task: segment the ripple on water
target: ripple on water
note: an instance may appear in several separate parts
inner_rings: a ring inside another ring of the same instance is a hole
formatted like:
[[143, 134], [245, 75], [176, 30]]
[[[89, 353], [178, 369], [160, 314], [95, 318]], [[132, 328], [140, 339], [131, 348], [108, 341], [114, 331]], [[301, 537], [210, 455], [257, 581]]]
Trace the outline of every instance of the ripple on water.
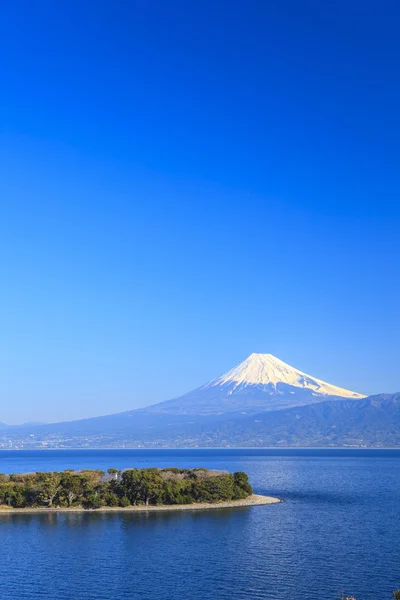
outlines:
[[[400, 456], [322, 456], [278, 456], [219, 453], [215, 450], [213, 454], [179, 453], [171, 460], [171, 454], [151, 457], [146, 453], [141, 464], [139, 454], [135, 453], [135, 466], [154, 464], [199, 465], [247, 471], [257, 492], [284, 497], [285, 503], [276, 505], [205, 512], [122, 514], [97, 513], [0, 515], [1, 558], [0, 563], [0, 600], [109, 600], [113, 599], [168, 600], [285, 600], [295, 598], [334, 600], [343, 587], [361, 600], [390, 599], [391, 590], [400, 584]], [[103, 466], [128, 467], [133, 455], [123, 453], [99, 456]], [[81, 466], [93, 466], [97, 456], [81, 454]], [[29, 456], [30, 469], [41, 470], [40, 456]], [[57, 454], [51, 468], [59, 468], [61, 458]], [[44, 459], [48, 465], [52, 458], [47, 454]], [[80, 456], [74, 454], [75, 468]]]

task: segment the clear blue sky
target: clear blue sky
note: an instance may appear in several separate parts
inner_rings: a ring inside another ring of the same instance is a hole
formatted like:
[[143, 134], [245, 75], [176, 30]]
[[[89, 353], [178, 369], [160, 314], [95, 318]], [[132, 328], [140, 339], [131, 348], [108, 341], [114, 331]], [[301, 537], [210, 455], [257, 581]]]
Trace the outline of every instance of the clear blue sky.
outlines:
[[216, 0], [49, 1], [7, 0], [2, 5], [0, 40], [1, 69], [0, 212], [0, 421], [57, 420], [117, 412], [179, 395], [222, 373], [252, 352], [272, 353], [299, 368], [335, 384], [366, 393], [400, 391], [399, 347], [400, 337], [400, 116], [399, 43], [400, 5], [397, 1], [293, 1]]

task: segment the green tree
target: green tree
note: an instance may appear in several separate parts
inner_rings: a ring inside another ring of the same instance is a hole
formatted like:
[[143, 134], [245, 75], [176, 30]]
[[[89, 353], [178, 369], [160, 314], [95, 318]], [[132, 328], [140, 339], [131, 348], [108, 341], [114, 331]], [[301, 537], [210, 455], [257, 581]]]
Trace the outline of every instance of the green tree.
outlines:
[[107, 506], [115, 507], [119, 505], [119, 499], [117, 495], [115, 493], [111, 492], [107, 492], [104, 496], [104, 501]]
[[44, 503], [50, 508], [53, 504], [54, 500], [61, 489], [61, 474], [56, 472], [48, 472], [40, 473], [36, 473], [37, 497], [39, 502]]
[[5, 483], [0, 483], [0, 505], [4, 505], [11, 506], [13, 505], [13, 501], [15, 494], [15, 484], [11, 482], [3, 482]]
[[212, 476], [208, 478], [199, 480], [194, 484], [193, 493], [195, 499], [201, 502], [216, 502], [229, 500], [233, 498], [233, 477], [230, 475], [218, 475], [216, 476]]
[[124, 471], [122, 475], [121, 487], [124, 495], [128, 497], [129, 501], [134, 505], [143, 503], [147, 505], [151, 503], [156, 503], [161, 501], [164, 482], [158, 469], [151, 468], [141, 470], [135, 469]]
[[146, 506], [152, 503], [158, 503], [162, 500], [163, 481], [158, 470], [159, 469], [147, 469], [143, 471], [142, 478], [142, 489], [143, 499]]
[[233, 499], [243, 499], [247, 497], [253, 493], [252, 487], [249, 483], [247, 474], [243, 472], [235, 472], [233, 476], [234, 487], [233, 492]]
[[141, 493], [140, 489], [141, 483], [141, 472], [137, 469], [131, 469], [123, 472], [121, 479], [120, 493], [121, 497], [126, 497], [129, 501], [130, 504], [135, 505], [141, 502]]
[[101, 508], [103, 505], [100, 495], [95, 492], [92, 492], [88, 493], [84, 500], [83, 504], [85, 508], [96, 509]]
[[100, 482], [95, 485], [89, 485], [85, 491], [85, 497], [84, 495], [83, 505], [87, 508], [98, 508], [107, 505], [106, 498], [108, 487], [105, 482]]
[[11, 483], [1, 484], [0, 487], [0, 503], [10, 507], [17, 508], [21, 508], [26, 505], [24, 496], [23, 491], [23, 487], [10, 482]]
[[80, 473], [76, 473], [69, 471], [63, 473], [61, 479], [61, 487], [60, 496], [65, 499], [69, 507], [71, 506], [73, 502], [81, 500], [85, 493], [88, 487], [89, 483], [88, 478]]
[[192, 487], [192, 482], [185, 480], [167, 480], [164, 484], [163, 489], [162, 502], [165, 504], [187, 504], [193, 502]]

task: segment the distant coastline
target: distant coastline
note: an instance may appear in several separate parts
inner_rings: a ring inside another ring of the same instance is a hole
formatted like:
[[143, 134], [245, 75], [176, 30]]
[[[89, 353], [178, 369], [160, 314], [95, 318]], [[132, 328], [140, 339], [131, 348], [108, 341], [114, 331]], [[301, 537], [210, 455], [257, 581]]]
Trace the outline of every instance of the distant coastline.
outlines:
[[37, 514], [58, 513], [98, 513], [109, 512], [114, 513], [125, 512], [129, 513], [136, 512], [182, 511], [193, 510], [210, 510], [227, 508], [246, 507], [266, 505], [281, 503], [284, 501], [276, 497], [254, 494], [247, 498], [238, 500], [225, 501], [216, 503], [197, 503], [169, 505], [140, 505], [124, 507], [114, 507], [106, 506], [99, 508], [93, 509], [81, 507], [38, 507], [16, 508], [5, 506], [0, 506], [0, 515], [22, 513], [26, 514], [33, 513]]

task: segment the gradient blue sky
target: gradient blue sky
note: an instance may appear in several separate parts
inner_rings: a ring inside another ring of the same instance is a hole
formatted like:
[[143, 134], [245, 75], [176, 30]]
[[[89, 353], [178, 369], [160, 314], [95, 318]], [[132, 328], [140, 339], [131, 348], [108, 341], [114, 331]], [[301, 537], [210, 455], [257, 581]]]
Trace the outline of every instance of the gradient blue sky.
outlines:
[[335, 384], [366, 393], [400, 391], [399, 347], [400, 185], [400, 120], [399, 43], [400, 5], [397, 1], [280, 1], [156, 0], [63, 2], [6, 0], [2, 7], [0, 39], [1, 70], [0, 117], [0, 267], [2, 290], [0, 297], [0, 421], [57, 420], [112, 413], [177, 396], [224, 372], [252, 352], [270, 352], [299, 368]]

